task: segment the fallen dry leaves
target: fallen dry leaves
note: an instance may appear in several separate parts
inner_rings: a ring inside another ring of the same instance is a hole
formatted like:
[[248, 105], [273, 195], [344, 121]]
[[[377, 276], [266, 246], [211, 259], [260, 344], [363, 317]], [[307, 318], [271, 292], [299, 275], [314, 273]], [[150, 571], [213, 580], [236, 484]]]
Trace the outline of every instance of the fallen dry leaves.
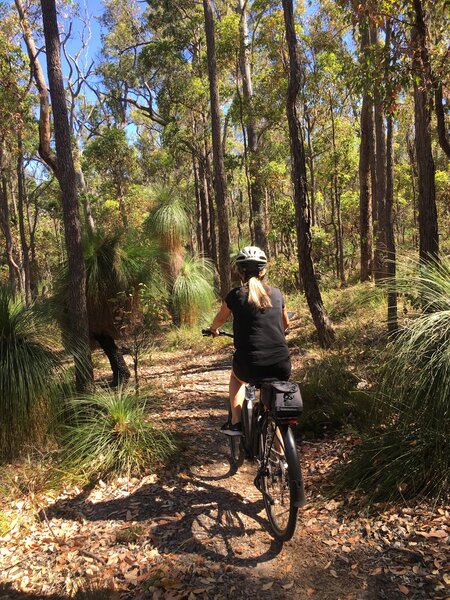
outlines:
[[[370, 515], [359, 512], [348, 499], [326, 500], [320, 495], [324, 479], [333, 467], [348, 456], [355, 442], [349, 435], [302, 443], [301, 452], [309, 503], [300, 513], [297, 536], [280, 552], [270, 551], [271, 538], [265, 527], [266, 518], [261, 506], [253, 515], [251, 509], [261, 498], [246, 480], [235, 477], [215, 477], [215, 468], [225, 458], [215, 458], [219, 436], [216, 432], [224, 411], [215, 399], [226, 388], [227, 366], [221, 354], [202, 358], [202, 367], [219, 363], [217, 370], [202, 373], [187, 350], [178, 362], [169, 362], [171, 402], [163, 415], [190, 439], [178, 463], [161, 475], [150, 474], [142, 478], [119, 478], [113, 481], [100, 481], [90, 492], [73, 487], [59, 493], [18, 495], [0, 500], [0, 514], [8, 526], [1, 529], [0, 546], [0, 583], [8, 583], [17, 591], [72, 598], [80, 589], [108, 589], [108, 599], [133, 598], [161, 600], [248, 598], [298, 598], [300, 589], [307, 598], [360, 599], [371, 586], [384, 590], [385, 598], [442, 599], [450, 597], [450, 515], [447, 507], [432, 507], [427, 504], [377, 507], [377, 512]], [[161, 366], [156, 365], [146, 379], [159, 378]], [[194, 478], [189, 468], [193, 462], [200, 476]], [[267, 569], [259, 574], [255, 566]]]

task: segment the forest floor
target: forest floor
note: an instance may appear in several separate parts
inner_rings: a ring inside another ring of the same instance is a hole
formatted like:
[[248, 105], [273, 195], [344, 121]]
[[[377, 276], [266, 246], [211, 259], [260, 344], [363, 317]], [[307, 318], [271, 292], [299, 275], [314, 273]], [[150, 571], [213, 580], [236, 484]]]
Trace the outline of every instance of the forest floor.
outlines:
[[227, 438], [217, 430], [223, 422], [231, 349], [206, 339], [202, 351], [182, 350], [156, 355], [151, 365], [142, 369], [143, 384], [157, 390], [161, 399], [154, 418], [177, 435], [182, 448], [167, 467], [140, 479], [123, 478], [102, 482], [89, 489], [72, 489], [57, 493], [25, 493], [1, 500], [0, 515], [10, 523], [9, 530], [0, 529], [0, 600], [49, 598], [118, 599], [279, 599], [354, 600], [439, 599], [450, 598], [449, 510], [427, 504], [377, 507], [372, 513], [359, 511], [351, 498], [328, 499], [322, 494], [329, 472], [346, 457], [357, 440], [343, 433], [298, 443], [309, 503], [300, 511], [295, 538], [283, 545], [272, 539], [261, 496], [253, 484], [255, 466], [247, 463], [234, 475], [227, 459]]

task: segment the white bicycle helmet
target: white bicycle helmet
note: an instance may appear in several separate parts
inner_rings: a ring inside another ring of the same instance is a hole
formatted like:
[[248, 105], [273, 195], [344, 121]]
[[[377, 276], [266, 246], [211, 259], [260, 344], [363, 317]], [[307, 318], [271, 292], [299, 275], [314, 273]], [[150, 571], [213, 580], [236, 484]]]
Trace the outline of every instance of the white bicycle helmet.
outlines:
[[267, 262], [267, 257], [264, 251], [258, 247], [254, 246], [247, 246], [238, 252], [236, 259], [236, 263], [238, 267], [257, 266], [260, 271], [266, 266]]

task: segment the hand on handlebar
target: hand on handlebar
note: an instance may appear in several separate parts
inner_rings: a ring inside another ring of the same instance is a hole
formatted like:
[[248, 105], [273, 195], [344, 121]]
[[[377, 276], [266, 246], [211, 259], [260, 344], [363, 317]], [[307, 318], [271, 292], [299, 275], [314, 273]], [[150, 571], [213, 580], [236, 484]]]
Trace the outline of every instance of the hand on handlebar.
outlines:
[[202, 329], [202, 335], [205, 336], [216, 337], [220, 335], [220, 331], [218, 330], [213, 330], [210, 328], [206, 328], [208, 329]]
[[219, 330], [220, 329], [215, 330], [211, 330], [211, 328], [207, 328], [209, 329], [202, 329], [202, 335], [204, 336], [208, 336], [215, 337], [222, 336], [233, 337], [233, 334], [231, 334], [227, 332]]

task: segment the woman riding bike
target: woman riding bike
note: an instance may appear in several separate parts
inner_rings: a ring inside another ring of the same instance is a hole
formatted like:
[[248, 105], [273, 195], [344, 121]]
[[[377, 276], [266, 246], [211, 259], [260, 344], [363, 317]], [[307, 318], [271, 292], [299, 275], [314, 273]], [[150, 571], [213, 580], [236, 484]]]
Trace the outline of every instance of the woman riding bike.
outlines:
[[236, 263], [242, 285], [231, 290], [209, 328], [213, 336], [219, 335], [219, 329], [232, 313], [235, 350], [229, 386], [229, 391], [231, 410], [231, 420], [224, 424], [221, 429], [226, 435], [241, 435], [241, 409], [243, 404], [246, 383], [270, 378], [288, 381], [291, 371], [291, 364], [289, 350], [286, 342], [285, 331], [290, 324], [283, 297], [279, 289], [267, 285], [263, 280], [266, 273], [267, 257], [262, 249], [249, 245], [238, 252]]

